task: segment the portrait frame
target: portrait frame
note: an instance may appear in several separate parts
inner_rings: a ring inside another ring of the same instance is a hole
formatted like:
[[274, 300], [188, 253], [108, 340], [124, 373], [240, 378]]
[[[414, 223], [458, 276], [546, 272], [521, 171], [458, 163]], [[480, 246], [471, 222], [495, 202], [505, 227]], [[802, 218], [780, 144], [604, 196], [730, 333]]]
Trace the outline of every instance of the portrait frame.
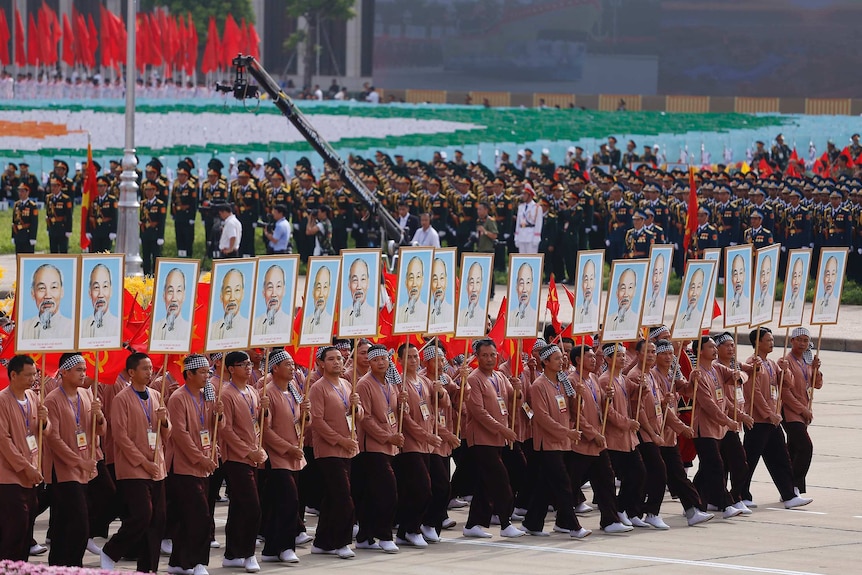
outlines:
[[[778, 266], [781, 244], [774, 244], [756, 251], [752, 297], [751, 327], [755, 327], [772, 322], [774, 318], [775, 288], [777, 281]], [[762, 267], [768, 262], [771, 267], [769, 279], [766, 286], [767, 292], [763, 295], [760, 276]]]
[[[812, 256], [812, 250], [808, 248], [801, 248], [788, 251], [786, 268], [784, 289], [779, 319], [779, 328], [795, 327], [802, 325], [804, 317], [804, 309]], [[794, 297], [794, 283], [798, 288]], [[800, 270], [796, 270], [798, 266], [802, 266]]]
[[[425, 334], [427, 330], [429, 312], [430, 284], [430, 272], [433, 261], [434, 248], [424, 247], [402, 247], [399, 251], [399, 259], [392, 335], [404, 335], [416, 333]], [[409, 314], [417, 316], [407, 320], [409, 296], [405, 284], [410, 274], [410, 265], [415, 261], [421, 262], [421, 284], [417, 289], [417, 300], [414, 305], [416, 312]]]
[[[258, 263], [254, 295], [251, 332], [249, 346], [254, 347], [283, 346], [293, 344], [293, 328], [296, 311], [296, 296], [299, 272], [299, 254], [288, 254], [257, 257]], [[271, 288], [267, 288], [266, 274], [274, 267], [278, 267], [284, 275], [283, 295], [279, 311], [274, 318], [267, 318], [266, 309], [268, 305], [265, 294], [266, 289], [271, 289], [276, 295], [278, 288], [277, 281]], [[276, 327], [272, 333], [256, 333], [256, 331], [263, 331], [262, 326], [267, 323]]]
[[[572, 335], [594, 334], [598, 332], [601, 318], [601, 296], [603, 284], [603, 271], [605, 250], [586, 250], [578, 252], [576, 281], [575, 286], [575, 301], [573, 306], [572, 329]], [[591, 281], [585, 281], [585, 269], [588, 264], [592, 264], [594, 274]], [[586, 290], [584, 285], [591, 285], [591, 295], [588, 307], [583, 305], [587, 302], [584, 298]]]
[[[474, 252], [468, 253], [462, 253], [460, 273], [460, 288], [458, 294], [455, 335], [456, 338], [469, 338], [484, 337], [487, 323], [490, 291], [489, 281], [493, 281], [493, 254], [487, 254]], [[474, 290], [475, 282], [471, 282], [470, 271], [477, 265], [482, 277], [474, 307], [470, 310], [470, 299], [469, 292]]]
[[[723, 324], [725, 329], [733, 327], [749, 326], [751, 322], [751, 305], [753, 286], [753, 247], [750, 243], [745, 245], [729, 246], [725, 248], [725, 287], [723, 317]], [[738, 298], [738, 304], [734, 304], [735, 294], [735, 276], [734, 265], [738, 261], [743, 265], [740, 276], [746, 282], [740, 286], [740, 292]]]
[[[97, 350], [117, 350], [123, 348], [123, 322], [124, 314], [123, 303], [124, 264], [125, 258], [124, 254], [82, 254], [79, 291], [81, 295], [78, 316], [78, 324], [77, 345], [78, 349]], [[111, 287], [110, 300], [107, 304], [107, 316], [100, 318], [107, 332], [96, 336], [89, 335], [96, 322], [95, 313], [85, 316], [90, 311], [85, 299], [91, 288], [90, 275], [99, 266], [103, 267], [108, 270]]]
[[[525, 338], [535, 338], [538, 332], [540, 299], [543, 284], [542, 277], [544, 258], [544, 254], [510, 254], [509, 261], [509, 276], [507, 288], [506, 333], [506, 338], [516, 339]], [[529, 300], [523, 323], [516, 320], [520, 303], [518, 298], [520, 269], [525, 265], [530, 269], [532, 276], [532, 285], [530, 289]]]
[[[256, 290], [256, 276], [258, 265], [257, 258], [214, 260], [211, 275], [211, 285], [204, 348], [206, 353], [221, 351], [247, 350], [249, 346]], [[227, 275], [235, 271], [242, 278], [241, 299], [238, 304], [227, 304], [237, 306], [236, 315], [231, 326], [226, 328], [224, 297], [233, 297], [237, 291], [235, 283], [227, 284]], [[228, 332], [236, 332], [226, 337]]]
[[[840, 299], [842, 295], [848, 257], [848, 249], [840, 247], [834, 248], [827, 248], [823, 247], [820, 252], [814, 298], [810, 325], [833, 325], [838, 323], [838, 313], [840, 309]], [[826, 282], [826, 270], [824, 266], [830, 262], [830, 258], [835, 258], [836, 263], [835, 276], [833, 283], [832, 294], [827, 298], [825, 294]]]
[[[334, 315], [337, 309], [338, 288], [341, 270], [341, 256], [313, 256], [308, 259], [306, 279], [303, 302], [303, 317], [299, 337], [299, 346], [309, 346], [330, 345], [333, 337]], [[313, 306], [310, 310], [307, 303], [313, 300], [317, 275], [323, 269], [327, 270], [330, 276], [329, 285], [320, 287], [328, 291], [323, 296], [323, 304], [320, 315], [316, 318], [308, 312], [314, 310]], [[312, 319], [316, 319], [316, 323], [312, 323]]]
[[[694, 340], [700, 337], [702, 330], [701, 326], [706, 308], [706, 299], [708, 295], [708, 287], [714, 276], [717, 264], [715, 261], [703, 260], [688, 260], [686, 270], [681, 287], [681, 293], [675, 314], [671, 335], [671, 340]], [[694, 277], [698, 272], [703, 273], [703, 281], [700, 287], [700, 293], [696, 296], [693, 307], [686, 303], [684, 308], [684, 302], [690, 301], [682, 295], [689, 290], [688, 286], [692, 284]], [[690, 309], [692, 313], [687, 313]]]
[[[18, 255], [17, 262], [15, 321], [16, 353], [78, 352], [77, 341], [80, 294], [79, 290], [80, 260], [79, 255], [61, 255], [57, 254], [43, 255]], [[43, 287], [37, 288], [35, 274], [43, 266], [50, 266], [58, 271], [60, 281], [59, 285], [50, 278]], [[41, 327], [43, 322], [38, 311], [45, 299], [50, 300], [47, 304], [57, 309], [58, 313], [52, 317], [48, 328]], [[46, 329], [52, 330], [57, 329], [56, 333], [68, 334], [68, 337], [41, 337]], [[54, 299], [50, 293], [59, 287], [61, 291], [59, 305], [50, 303]], [[35, 297], [38, 290], [42, 303], [37, 304]], [[29, 284], [30, 290], [21, 289]]]
[[[456, 305], [456, 282], [457, 248], [443, 248], [434, 250], [429, 286], [429, 317], [427, 335], [436, 336], [455, 333]], [[441, 261], [445, 270], [445, 286], [442, 290], [443, 298], [439, 313], [440, 321], [436, 321], [434, 301], [436, 284], [439, 281], [434, 270], [437, 260]]]
[[[352, 249], [340, 251], [342, 262], [341, 267], [343, 271], [340, 283], [339, 298], [338, 331], [339, 337], [344, 338], [376, 337], [378, 333], [379, 315], [379, 294], [381, 283], [381, 252], [376, 249]], [[350, 287], [353, 280], [351, 276], [351, 268], [357, 262], [362, 262], [366, 265], [368, 274], [364, 300], [364, 304], [359, 309], [365, 312], [365, 316], [358, 315], [367, 321], [356, 324], [352, 321], [353, 307], [345, 307], [352, 299]]]
[[[650, 252], [649, 263], [641, 324], [645, 327], [663, 325], [669, 283], [670, 271], [672, 271], [673, 257], [673, 246], [668, 244], [652, 245]], [[659, 257], [662, 257], [663, 272], [659, 286], [654, 287], [654, 276], [656, 272]]]
[[[712, 280], [709, 285], [709, 291], [708, 298], [706, 302], [707, 308], [703, 316], [701, 326], [702, 329], [711, 329], [714, 320], [713, 315], [713, 310], [718, 279], [718, 275], [717, 271], [713, 274]], [[709, 248], [704, 250], [703, 259], [707, 261], [715, 261], [717, 270], [720, 263], [722, 248]]]
[[[191, 344], [193, 326], [192, 326], [197, 294], [197, 285], [199, 281], [200, 261], [181, 258], [156, 258], [155, 277], [153, 291], [151, 323], [149, 346], [148, 353], [189, 353]], [[177, 321], [181, 322], [175, 336], [168, 338], [161, 336], [169, 331], [167, 324], [167, 313], [165, 301], [165, 286], [169, 274], [175, 269], [182, 273], [184, 281], [184, 290], [183, 299], [179, 307]]]
[[[601, 342], [619, 342], [634, 341], [638, 340], [641, 323], [641, 315], [646, 287], [646, 279], [650, 260], [646, 259], [617, 260], [612, 262], [601, 338]], [[629, 301], [628, 312], [618, 319], [619, 305], [619, 294], [613, 295], [620, 290], [616, 287], [625, 283]], [[628, 286], [628, 282], [623, 282], [623, 275], [630, 271], [634, 274], [634, 286]]]

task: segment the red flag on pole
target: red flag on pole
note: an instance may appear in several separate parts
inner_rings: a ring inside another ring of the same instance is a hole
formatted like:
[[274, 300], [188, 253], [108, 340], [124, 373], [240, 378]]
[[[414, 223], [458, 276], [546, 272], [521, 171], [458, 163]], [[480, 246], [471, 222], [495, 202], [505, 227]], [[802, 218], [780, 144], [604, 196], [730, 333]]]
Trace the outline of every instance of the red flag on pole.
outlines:
[[260, 59], [260, 38], [257, 32], [254, 24], [249, 23], [248, 28], [248, 39], [249, 43], [248, 52], [251, 56], [258, 60]]
[[96, 67], [96, 52], [99, 43], [94, 21], [92, 14], [89, 14], [87, 19], [88, 27], [88, 41], [87, 48], [88, 46], [87, 56], [90, 69]]
[[697, 220], [698, 203], [697, 200], [697, 185], [695, 179], [695, 171], [693, 166], [689, 168], [689, 181], [690, 187], [688, 203], [688, 209], [686, 217], [685, 235], [683, 241], [684, 254], [687, 254], [688, 249], [691, 242], [692, 236], [696, 233], [698, 225]]
[[11, 64], [9, 48], [8, 44], [11, 36], [5, 11], [1, 6], [0, 9], [0, 65], [7, 65]]
[[14, 59], [16, 66], [27, 66], [27, 57], [25, 47], [25, 33], [20, 11], [15, 8], [15, 34]]
[[81, 216], [80, 243], [82, 251], [90, 246], [90, 241], [86, 236], [88, 226], [89, 208], [93, 199], [98, 194], [97, 185], [97, 175], [92, 155], [92, 148], [90, 143], [88, 143], [87, 156], [87, 163], [83, 186]]
[[194, 25], [191, 13], [189, 11], [187, 22], [187, 38], [185, 62], [185, 71], [189, 76], [193, 76], [196, 70], [198, 55], [199, 40], [195, 25]]
[[74, 67], [75, 63], [74, 35], [70, 24], [66, 14], [63, 14], [62, 18], [63, 24], [63, 44], [62, 48], [63, 54], [62, 61], [70, 67]]
[[221, 63], [226, 68], [231, 67], [231, 63], [240, 50], [241, 36], [241, 32], [236, 22], [231, 14], [228, 14], [225, 23], [222, 41], [222, 46]]
[[219, 37], [214, 17], [210, 17], [208, 28], [206, 44], [205, 50], [203, 56], [201, 72], [205, 74], [216, 71], [218, 69], [221, 56], [221, 50]]
[[561, 331], [562, 327], [558, 317], [560, 309], [560, 304], [554, 274], [551, 274], [548, 290], [548, 296], [546, 304], [546, 307], [550, 313], [554, 330], [558, 335]]
[[27, 56], [27, 63], [31, 66], [37, 66], [42, 62], [41, 49], [41, 45], [38, 31], [34, 17], [31, 12], [28, 17]]
[[512, 354], [510, 350], [507, 350], [505, 343], [506, 323], [507, 297], [503, 296], [496, 320], [488, 334], [488, 338], [492, 340], [497, 345], [497, 349], [501, 351], [501, 352], [508, 351], [507, 357], [511, 357]]

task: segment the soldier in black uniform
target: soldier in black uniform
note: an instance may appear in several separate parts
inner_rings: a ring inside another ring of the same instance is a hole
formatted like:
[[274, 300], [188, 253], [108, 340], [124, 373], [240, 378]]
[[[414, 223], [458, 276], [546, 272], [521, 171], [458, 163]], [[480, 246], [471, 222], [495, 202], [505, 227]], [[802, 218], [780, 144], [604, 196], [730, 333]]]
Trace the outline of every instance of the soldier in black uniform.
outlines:
[[797, 189], [790, 191], [789, 204], [784, 213], [784, 221], [785, 237], [781, 247], [782, 253], [780, 258], [779, 277], [785, 277], [788, 250], [813, 247], [812, 224], [812, 217], [810, 209], [801, 203], [802, 195]]
[[39, 209], [37, 204], [30, 196], [30, 187], [25, 183], [20, 183], [17, 188], [18, 198], [13, 207], [12, 232], [12, 237], [16, 253], [34, 253], [37, 238]]
[[852, 245], [852, 215], [849, 209], [843, 203], [843, 197], [841, 193], [837, 191], [833, 191], [829, 196], [830, 204], [824, 208], [821, 222], [822, 246], [827, 247], [843, 246], [848, 247]]
[[566, 205], [560, 212], [558, 216], [558, 222], [560, 226], [559, 243], [562, 256], [564, 271], [558, 272], [557, 277], [563, 282], [574, 285], [576, 272], [575, 268], [580, 239], [585, 225], [584, 211], [576, 194], [569, 192], [566, 196]]
[[30, 191], [30, 198], [35, 201], [40, 202], [44, 200], [44, 191], [39, 182], [38, 178], [29, 171], [29, 164], [26, 162], [19, 162], [19, 183], [27, 184]]
[[189, 257], [193, 256], [194, 227], [197, 211], [198, 193], [191, 176], [192, 167], [185, 160], [178, 162], [177, 171], [177, 177], [173, 184], [171, 195], [170, 210], [175, 222], [175, 232], [178, 257]]
[[791, 150], [785, 143], [782, 134], [778, 134], [775, 139], [776, 144], [772, 147], [771, 154], [771, 159], [781, 170], [783, 172], [785, 171], [789, 162], [791, 154]]
[[169, 202], [169, 198], [167, 181], [161, 173], [163, 166], [162, 162], [157, 158], [152, 158], [150, 162], [146, 164], [145, 171], [146, 180], [154, 182], [156, 186], [156, 197], [162, 201], [167, 206]]
[[710, 213], [708, 209], [704, 207], [700, 207], [697, 214], [698, 222], [698, 227], [689, 246], [688, 259], [703, 259], [705, 250], [718, 247], [718, 232], [715, 227], [709, 221], [710, 217]]
[[164, 202], [156, 197], [158, 188], [155, 182], [147, 179], [143, 184], [144, 201], [140, 203], [139, 214], [139, 219], [141, 246], [141, 253], [143, 261], [143, 275], [154, 275], [156, 257], [160, 257], [164, 241], [164, 232], [167, 208]]
[[636, 210], [632, 217], [633, 227], [626, 232], [625, 243], [626, 250], [624, 256], [626, 259], [648, 258], [652, 246], [655, 242], [655, 235], [650, 231], [645, 228], [645, 216], [644, 212], [640, 210]]
[[498, 237], [495, 243], [495, 270], [506, 271], [508, 264], [506, 255], [507, 245], [512, 236], [514, 228], [514, 218], [515, 210], [512, 198], [507, 194], [504, 179], [497, 177], [491, 182], [489, 195], [487, 200], [491, 207], [493, 216], [497, 225]]
[[14, 163], [10, 162], [8, 165], [6, 170], [0, 176], [0, 202], [5, 203], [5, 202], [14, 198], [19, 185], [19, 180], [17, 172], [18, 166]]
[[354, 216], [353, 203], [350, 193], [344, 186], [341, 178], [337, 173], [330, 174], [329, 183], [332, 195], [330, 201], [333, 208], [332, 217], [333, 234], [332, 237], [332, 247], [337, 254], [342, 250], [347, 248], [348, 244], [348, 230], [352, 229]]
[[207, 247], [207, 257], [212, 258], [218, 247], [218, 238], [214, 238], [214, 227], [221, 227], [221, 221], [213, 206], [229, 202], [229, 194], [226, 180], [222, 177], [221, 172], [224, 166], [220, 159], [214, 158], [209, 161], [206, 181], [201, 184], [199, 205], [202, 219], [205, 229], [205, 235]]
[[297, 245], [297, 249], [300, 255], [301, 261], [306, 262], [314, 250], [314, 236], [305, 235], [305, 224], [309, 212], [319, 209], [322, 204], [322, 194], [314, 183], [314, 179], [310, 172], [304, 170], [297, 173], [297, 186], [294, 191], [294, 213], [293, 222], [294, 232], [293, 236]]
[[465, 176], [456, 176], [455, 181], [456, 193], [453, 197], [453, 219], [457, 225], [456, 234], [456, 243], [459, 258], [466, 245], [468, 244], [471, 235], [475, 229], [476, 211], [478, 200], [471, 190], [471, 182], [469, 178]]
[[[550, 210], [550, 200], [546, 197], [542, 197], [539, 201], [539, 206], [542, 212], [542, 227], [538, 249], [540, 253], [544, 253], [552, 262], [559, 249], [559, 222], [556, 214]], [[544, 282], [549, 282], [551, 273], [555, 271], [551, 265], [546, 265], [544, 273]]]
[[88, 220], [86, 224], [86, 232], [90, 240], [89, 253], [113, 252], [113, 242], [116, 238], [118, 219], [118, 200], [109, 193], [110, 181], [106, 176], [98, 176], [97, 181], [98, 195], [92, 199], [89, 208]]
[[68, 253], [69, 238], [71, 235], [72, 227], [73, 202], [72, 197], [63, 192], [63, 181], [56, 177], [51, 179], [49, 185], [51, 192], [46, 199], [46, 216], [50, 253]]
[[753, 210], [750, 214], [750, 227], [745, 231], [744, 238], [744, 243], [748, 244], [752, 244], [754, 250], [760, 249], [768, 246], [774, 244], [774, 238], [771, 230], [763, 227], [763, 214], [758, 210]]
[[451, 245], [448, 240], [447, 233], [449, 226], [450, 208], [448, 199], [442, 192], [442, 182], [440, 178], [436, 176], [430, 176], [425, 185], [431, 218], [431, 224], [440, 237], [441, 243], [447, 239], [447, 245]]
[[258, 189], [251, 180], [251, 169], [244, 163], [239, 166], [237, 181], [233, 183], [231, 191], [231, 199], [236, 208], [236, 215], [242, 226], [243, 231], [239, 249], [240, 257], [255, 256], [254, 237], [254, 230], [257, 226], [257, 222], [260, 215], [260, 198]]
[[627, 230], [631, 227], [633, 208], [632, 204], [622, 199], [622, 191], [619, 186], [614, 185], [610, 190], [609, 200], [607, 204], [608, 217], [606, 229], [607, 233], [605, 244], [608, 249], [608, 259], [611, 261], [622, 258], [625, 248], [625, 239]]
[[654, 235], [654, 244], [667, 244], [668, 240], [666, 232], [662, 227], [655, 223], [655, 212], [650, 208], [645, 208], [643, 211], [645, 218], [645, 229]]

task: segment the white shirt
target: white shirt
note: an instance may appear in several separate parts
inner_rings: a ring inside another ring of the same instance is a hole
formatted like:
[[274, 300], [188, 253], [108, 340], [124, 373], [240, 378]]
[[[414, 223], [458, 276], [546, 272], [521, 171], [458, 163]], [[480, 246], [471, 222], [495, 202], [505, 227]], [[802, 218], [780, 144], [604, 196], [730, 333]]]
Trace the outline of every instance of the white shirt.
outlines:
[[437, 248], [441, 248], [438, 232], [430, 225], [427, 230], [420, 228], [416, 231], [412, 239], [413, 242], [420, 246]]
[[236, 238], [234, 245], [234, 250], [238, 250], [241, 241], [242, 233], [242, 228], [241, 224], [234, 214], [232, 214], [223, 221], [222, 233], [219, 242], [219, 250], [223, 252], [226, 249], [230, 249], [230, 238]]
[[366, 100], [367, 102], [376, 104], [380, 102], [380, 96], [378, 92], [374, 91], [372, 91], [367, 95]]

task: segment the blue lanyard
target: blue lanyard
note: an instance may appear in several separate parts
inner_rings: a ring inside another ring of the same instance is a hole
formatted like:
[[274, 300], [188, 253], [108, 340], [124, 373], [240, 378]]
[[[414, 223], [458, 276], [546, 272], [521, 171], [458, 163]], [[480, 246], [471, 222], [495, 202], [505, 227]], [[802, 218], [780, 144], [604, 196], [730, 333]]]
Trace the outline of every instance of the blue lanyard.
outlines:
[[250, 402], [247, 395], [239, 390], [231, 380], [230, 384], [243, 398], [249, 408], [250, 416], [253, 422], [255, 420], [254, 407], [255, 402], [253, 396]]
[[768, 360], [764, 360], [764, 365], [768, 371], [769, 373], [770, 380], [770, 384], [772, 384], [773, 383], [775, 379], [774, 372]]
[[187, 386], [184, 386], [184, 388], [190, 396], [192, 398], [196, 411], [198, 414], [201, 426], [202, 429], [205, 424], [205, 402], [202, 391], [200, 396], [200, 405], [197, 400]]
[[713, 380], [714, 382], [714, 389], [718, 389], [720, 384], [719, 383], [718, 378], [715, 372], [715, 368], [711, 367], [708, 373]]
[[295, 400], [293, 393], [288, 386], [287, 390], [282, 392], [286, 399], [289, 407], [296, 421], [296, 411], [294, 406]]
[[627, 401], [628, 401], [628, 396], [626, 387], [623, 382], [622, 384], [620, 381], [621, 377], [616, 377], [612, 376], [613, 381], [619, 386], [623, 393]]
[[425, 400], [424, 399], [423, 388], [421, 380], [420, 379], [419, 381], [417, 377], [418, 385], [412, 382], [411, 384], [416, 391], [419, 396], [420, 400], [420, 402]]
[[146, 417], [149, 425], [152, 430], [152, 425], [151, 408], [150, 399], [149, 395], [145, 401], [135, 392], [138, 399], [140, 403]]
[[[66, 393], [61, 386], [60, 388], [67, 400], [71, 408], [75, 409], [75, 417], [77, 430], [80, 431], [81, 430], [80, 421], [80, 403], [81, 405], [80, 395], [76, 392], [77, 405], [73, 407], [72, 401]], [[28, 403], [28, 410], [29, 408], [29, 401]]]
[[554, 387], [557, 393], [557, 395], [561, 395], [561, 393], [559, 383], [555, 383], [543, 373], [542, 376], [543, 377]]
[[806, 389], [809, 385], [809, 375], [808, 371], [807, 366], [804, 361], [800, 361], [795, 358], [791, 353], [790, 356], [798, 366], [803, 375], [806, 385]]
[[16, 400], [16, 403], [18, 403], [18, 406], [21, 411], [24, 418], [24, 422], [27, 430], [27, 435], [30, 435], [31, 406], [29, 400], [25, 393], [25, 401], [27, 405], [26, 413], [23, 406]]
[[376, 382], [380, 384], [384, 395], [386, 399], [387, 406], [391, 411], [391, 388], [389, 385], [379, 381], [372, 372], [371, 376]]
[[502, 399], [501, 391], [500, 387], [496, 381], [496, 377], [495, 375], [490, 378], [489, 379], [490, 384], [491, 383], [495, 390], [498, 398]]
[[347, 398], [342, 392], [340, 388], [340, 382], [338, 386], [333, 384], [327, 380], [327, 381], [336, 392], [339, 396], [342, 402], [346, 409], [350, 408], [349, 407], [349, 403]]
[[[598, 398], [596, 390], [594, 388], [591, 378], [587, 378], [585, 381], [587, 382], [587, 385], [594, 399], [595, 404], [598, 406]], [[580, 372], [579, 375], [580, 377]]]
[[650, 372], [646, 375], [648, 375], [650, 382], [650, 384], [651, 392], [653, 396], [655, 401], [659, 400], [657, 393], [657, 388], [655, 383], [655, 379], [651, 372]]

